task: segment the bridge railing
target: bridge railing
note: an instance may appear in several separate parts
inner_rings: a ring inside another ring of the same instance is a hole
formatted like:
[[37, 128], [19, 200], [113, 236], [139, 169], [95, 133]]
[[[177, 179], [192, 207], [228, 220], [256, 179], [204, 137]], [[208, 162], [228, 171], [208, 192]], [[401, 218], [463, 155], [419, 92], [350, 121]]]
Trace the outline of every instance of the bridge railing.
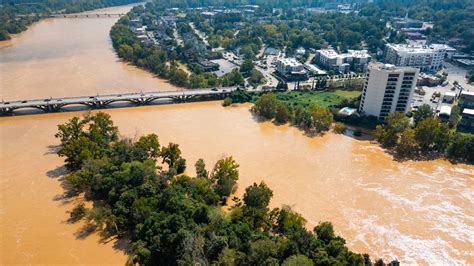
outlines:
[[115, 98], [118, 97], [125, 98], [128, 96], [137, 96], [141, 95], [146, 96], [160, 96], [160, 94], [174, 94], [177, 96], [184, 94], [191, 94], [201, 92], [207, 92], [212, 94], [216, 94], [223, 93], [225, 89], [229, 92], [235, 90], [235, 87], [224, 87], [220, 88], [199, 89], [187, 90], [180, 90], [158, 91], [150, 92], [146, 91], [134, 92], [121, 93], [107, 94], [101, 94], [82, 96], [70, 96], [54, 98], [52, 97], [39, 99], [17, 100], [11, 101], [7, 101], [1, 100], [0, 105], [4, 106], [8, 102], [8, 106], [12, 106], [16, 104], [26, 104], [32, 102], [43, 102], [46, 104], [51, 101], [66, 100], [79, 100], [83, 99], [92, 100], [96, 100], [99, 98], [106, 98], [111, 97]]

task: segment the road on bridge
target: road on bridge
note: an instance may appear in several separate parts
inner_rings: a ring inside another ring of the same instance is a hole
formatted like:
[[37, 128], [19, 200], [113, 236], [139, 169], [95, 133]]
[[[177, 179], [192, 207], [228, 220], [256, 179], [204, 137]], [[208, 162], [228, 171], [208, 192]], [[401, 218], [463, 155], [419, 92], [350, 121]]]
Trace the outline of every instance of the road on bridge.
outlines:
[[9, 114], [18, 109], [38, 109], [49, 112], [61, 111], [61, 108], [70, 105], [81, 105], [92, 108], [107, 108], [110, 104], [118, 102], [128, 102], [137, 105], [142, 105], [151, 104], [153, 101], [161, 99], [168, 99], [174, 102], [200, 101], [215, 99], [221, 99], [238, 88], [232, 87], [227, 88], [220, 88], [192, 90], [152, 92], [128, 93], [90, 96], [37, 99], [29, 100], [5, 101], [0, 102], [0, 110], [2, 115]]

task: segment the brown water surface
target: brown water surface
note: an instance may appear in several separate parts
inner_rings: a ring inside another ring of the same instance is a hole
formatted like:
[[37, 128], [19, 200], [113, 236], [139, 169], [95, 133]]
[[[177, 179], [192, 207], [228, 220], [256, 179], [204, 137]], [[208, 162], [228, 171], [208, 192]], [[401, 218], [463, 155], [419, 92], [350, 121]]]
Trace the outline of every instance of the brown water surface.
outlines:
[[[322, 137], [308, 138], [295, 128], [255, 122], [246, 105], [224, 109], [219, 103], [194, 103], [108, 110], [124, 136], [132, 137], [153, 132], [159, 134], [162, 145], [171, 141], [179, 143], [190, 168], [200, 156], [210, 165], [222, 157], [232, 155], [241, 165], [238, 194], [249, 184], [263, 180], [275, 191], [271, 206], [289, 205], [307, 219], [309, 228], [324, 220], [332, 221], [338, 233], [347, 239], [349, 247], [359, 252], [370, 253], [373, 257], [396, 258], [405, 263], [474, 264], [474, 210], [473, 206], [474, 166], [454, 165], [442, 160], [423, 162], [396, 162], [376, 145], [341, 135], [327, 134]], [[53, 137], [57, 125], [80, 113], [59, 113], [54, 114], [0, 118], [0, 264], [124, 264], [126, 258], [115, 242], [101, 243], [96, 235], [83, 238], [77, 234], [82, 224], [67, 224], [68, 212], [74, 205], [61, 199], [62, 190], [59, 180], [63, 161], [53, 153], [58, 141]], [[128, 91], [132, 88], [147, 90], [173, 89], [170, 85], [143, 71], [120, 62], [112, 51], [107, 33], [116, 19], [56, 19], [40, 22], [0, 48], [0, 94], [6, 99], [75, 95]]]

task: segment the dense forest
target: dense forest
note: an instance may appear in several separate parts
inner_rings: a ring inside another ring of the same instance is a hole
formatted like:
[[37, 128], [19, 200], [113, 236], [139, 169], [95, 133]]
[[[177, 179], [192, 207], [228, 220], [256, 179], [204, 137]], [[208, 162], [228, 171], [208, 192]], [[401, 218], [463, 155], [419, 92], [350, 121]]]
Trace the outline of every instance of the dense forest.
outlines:
[[364, 5], [360, 13], [362, 15], [374, 15], [386, 18], [397, 16], [402, 17], [407, 14], [411, 18], [434, 23], [434, 27], [426, 32], [432, 41], [442, 41], [454, 38], [460, 39], [465, 46], [464, 51], [469, 52], [474, 51], [474, 1], [470, 0], [442, 0], [438, 1], [424, 0], [417, 1], [407, 0], [376, 0], [374, 5]]
[[[177, 144], [171, 143], [161, 146], [157, 135], [151, 134], [135, 139], [119, 138], [119, 132], [108, 114], [100, 112], [93, 115], [89, 113], [82, 118], [76, 117], [58, 126], [57, 138], [61, 141], [61, 148], [58, 152], [59, 156], [65, 157], [66, 165], [70, 172], [65, 179], [68, 196], [82, 195], [95, 203], [89, 209], [81, 202], [71, 212], [71, 222], [85, 221], [84, 234], [98, 231], [104, 239], [126, 237], [130, 242], [129, 264], [136, 263], [150, 265], [256, 265], [373, 265], [369, 256], [355, 253], [349, 250], [344, 239], [336, 235], [331, 222], [321, 222], [311, 231], [307, 230], [302, 216], [288, 208], [268, 208], [273, 192], [264, 182], [256, 183], [246, 188], [242, 200], [235, 197], [228, 199], [236, 190], [239, 177], [238, 163], [230, 156], [218, 161], [210, 172], [207, 168], [204, 160], [200, 159], [195, 163], [196, 177], [185, 175], [186, 163]], [[232, 204], [230, 212], [224, 211], [222, 205]], [[384, 265], [383, 260], [378, 260], [375, 265]], [[399, 265], [396, 260], [389, 265]]]
[[14, 0], [10, 1], [2, 1], [0, 5], [0, 41], [8, 39], [10, 34], [19, 33], [27, 29], [28, 26], [37, 21], [48, 16], [53, 13], [59, 12], [66, 13], [73, 13], [113, 6], [140, 2], [142, 0], [78, 0], [74, 1], [66, 0], [38, 0], [22, 1]]
[[[290, 9], [312, 7], [324, 7], [328, 4], [343, 3], [356, 3], [360, 12], [358, 13], [359, 17], [365, 17], [373, 22], [381, 19], [385, 21], [394, 16], [402, 17], [408, 14], [410, 18], [414, 18], [434, 23], [434, 28], [425, 33], [434, 41], [446, 40], [452, 38], [459, 38], [465, 47], [465, 52], [474, 51], [474, 1], [468, 0], [444, 0], [440, 1], [424, 0], [419, 1], [407, 0], [377, 0], [372, 3], [367, 3], [367, 1], [345, 1], [323, 0], [237, 0], [171, 0], [165, 2], [157, 1], [156, 4], [165, 7], [191, 7], [214, 6], [235, 6], [249, 4], [258, 5], [262, 8], [263, 12], [270, 12], [272, 8], [279, 8]], [[347, 26], [352, 23], [341, 23], [337, 22], [336, 27], [342, 27]], [[378, 36], [378, 41], [382, 38]]]

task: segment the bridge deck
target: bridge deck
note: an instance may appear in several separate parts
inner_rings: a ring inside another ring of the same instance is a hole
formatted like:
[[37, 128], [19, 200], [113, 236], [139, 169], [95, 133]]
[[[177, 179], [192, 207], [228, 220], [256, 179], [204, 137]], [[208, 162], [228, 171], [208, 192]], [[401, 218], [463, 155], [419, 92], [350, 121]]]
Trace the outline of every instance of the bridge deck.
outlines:
[[117, 17], [121, 17], [125, 15], [124, 13], [92, 13], [80, 14], [74, 13], [72, 14], [51, 14], [50, 17], [53, 18], [98, 18]]
[[109, 104], [116, 102], [130, 102], [138, 105], [149, 104], [155, 100], [162, 99], [169, 99], [175, 102], [184, 102], [192, 99], [197, 100], [208, 100], [209, 97], [222, 98], [235, 89], [236, 88], [225, 88], [217, 89], [212, 89], [187, 90], [177, 91], [146, 92], [134, 93], [128, 93], [101, 95], [56, 98], [36, 99], [28, 100], [6, 101], [0, 102], [0, 110], [2, 115], [5, 115], [18, 109], [33, 108], [40, 109], [46, 112], [60, 111], [61, 108], [68, 105], [82, 105], [94, 108], [107, 108]]

